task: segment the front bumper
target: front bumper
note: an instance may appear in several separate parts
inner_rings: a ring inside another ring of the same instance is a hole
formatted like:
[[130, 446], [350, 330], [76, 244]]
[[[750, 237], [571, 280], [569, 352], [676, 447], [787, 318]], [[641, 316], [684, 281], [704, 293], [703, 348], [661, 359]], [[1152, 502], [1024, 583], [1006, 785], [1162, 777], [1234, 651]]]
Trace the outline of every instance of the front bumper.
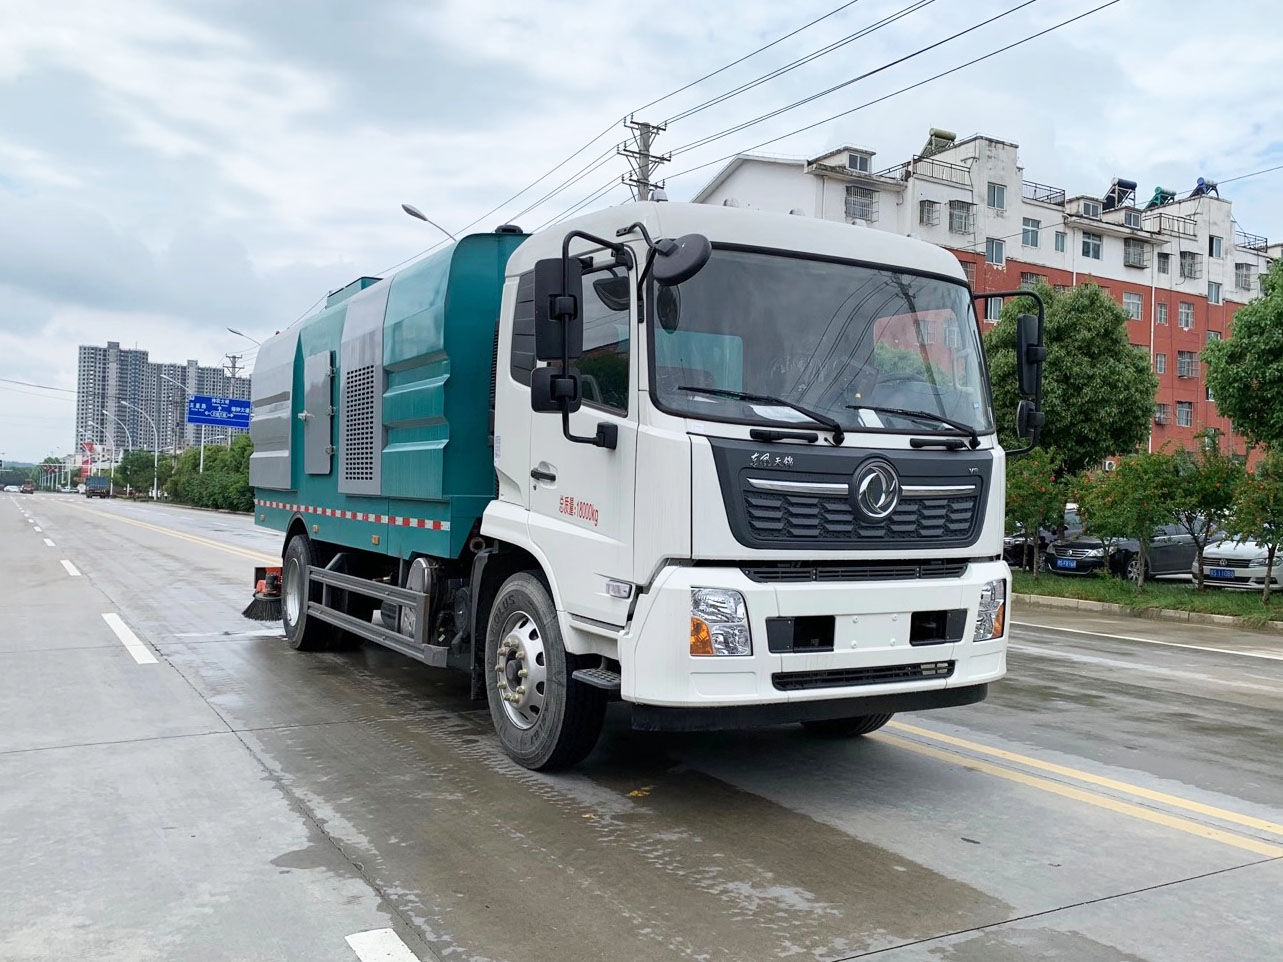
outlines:
[[[1102, 556], [1082, 557], [1062, 557], [1049, 552], [1044, 555], [1044, 570], [1059, 575], [1084, 575], [1095, 574], [1103, 570], [1108, 570], [1108, 559]], [[1073, 567], [1064, 567], [1057, 564], [1061, 560], [1074, 562]]]
[[[1219, 565], [1213, 561], [1205, 559], [1203, 566], [1204, 585], [1211, 586], [1252, 590], [1262, 590], [1268, 577], [1272, 588], [1280, 585], [1280, 573], [1277, 569], [1271, 573], [1270, 569], [1264, 564], [1242, 568]], [[1214, 577], [1210, 573], [1214, 570], [1223, 571], [1228, 570], [1233, 572], [1232, 578]]]
[[[812, 717], [832, 717], [909, 709], [877, 707], [879, 697], [969, 689], [954, 705], [984, 698], [983, 686], [1005, 675], [1007, 635], [984, 642], [972, 642], [981, 588], [986, 582], [1001, 578], [1007, 580], [1006, 622], [1010, 622], [1010, 570], [1004, 561], [970, 563], [960, 577], [921, 580], [772, 583], [755, 582], [737, 567], [668, 567], [661, 572], [649, 591], [640, 596], [630, 628], [619, 639], [623, 700], [659, 708], [724, 708], [734, 706], [764, 706], [763, 718], [775, 713], [787, 720], [808, 716], [796, 709], [790, 713], [778, 706], [846, 703], [839, 715], [823, 712]], [[691, 656], [689, 646], [692, 587], [732, 588], [745, 596], [754, 652], [744, 656]], [[771, 652], [767, 644], [767, 618], [834, 617], [833, 651]], [[909, 642], [912, 612], [966, 609], [961, 640], [916, 645]], [[740, 712], [732, 727], [751, 724]], [[926, 696], [912, 707], [934, 707]], [[711, 727], [683, 723], [677, 727]]]

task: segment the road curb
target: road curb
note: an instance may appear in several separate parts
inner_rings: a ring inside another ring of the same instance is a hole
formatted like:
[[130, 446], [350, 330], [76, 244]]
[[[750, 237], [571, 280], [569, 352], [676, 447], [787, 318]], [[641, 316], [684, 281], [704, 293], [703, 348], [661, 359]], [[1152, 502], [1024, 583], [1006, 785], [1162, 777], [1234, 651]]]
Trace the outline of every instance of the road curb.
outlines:
[[1283, 634], [1283, 622], [1269, 621], [1263, 624], [1251, 623], [1238, 616], [1224, 615], [1157, 608], [1133, 609], [1119, 604], [1064, 597], [1021, 593], [1013, 593], [1013, 601], [1036, 607], [1066, 609], [1116, 614], [1142, 619], [1224, 627], [1241, 627], [1247, 630], [1264, 631]]

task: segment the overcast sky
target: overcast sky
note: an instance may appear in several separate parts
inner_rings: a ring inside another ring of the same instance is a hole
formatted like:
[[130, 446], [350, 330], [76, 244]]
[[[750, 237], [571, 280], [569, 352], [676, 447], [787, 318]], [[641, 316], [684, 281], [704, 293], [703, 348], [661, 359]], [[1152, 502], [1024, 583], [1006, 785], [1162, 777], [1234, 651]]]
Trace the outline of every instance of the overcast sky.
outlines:
[[[156, 0], [4, 0], [0, 5], [0, 377], [75, 389], [77, 344], [115, 341], [149, 350], [152, 360], [216, 364], [226, 352], [254, 350], [226, 326], [260, 339], [293, 321], [321, 295], [361, 274], [377, 274], [439, 240], [433, 229], [398, 210], [407, 201], [453, 232], [462, 229], [624, 115], [834, 9], [839, 0], [663, 0], [588, 4], [558, 0], [209, 0], [185, 3]], [[1218, 180], [1283, 163], [1283, 77], [1277, 0], [1227, 0], [1214, 6], [1189, 0], [1124, 0], [1091, 17], [946, 78], [763, 148], [770, 152], [813, 156], [841, 143], [865, 144], [885, 167], [910, 157], [933, 126], [1017, 142], [1027, 178], [1078, 192], [1103, 193], [1113, 175], [1137, 180], [1142, 198], [1156, 185], [1187, 191], [1200, 174]], [[669, 151], [852, 77], [1017, 5], [1021, 0], [938, 0], [779, 78], [670, 126], [656, 146]], [[674, 157], [665, 170], [674, 201], [690, 196], [718, 168], [672, 174], [842, 112], [1094, 7], [1102, 0], [1039, 0], [985, 28], [748, 130]], [[860, 0], [807, 30], [638, 115], [657, 122], [913, 5], [913, 0]], [[13, 461], [66, 453], [73, 443], [73, 396], [0, 382], [0, 452]], [[517, 214], [623, 137], [620, 127], [551, 178], [480, 223], [479, 230], [510, 220], [536, 228], [625, 170], [618, 157], [534, 210]], [[1225, 186], [1243, 229], [1283, 236], [1282, 170]], [[623, 201], [622, 186], [598, 203]]]

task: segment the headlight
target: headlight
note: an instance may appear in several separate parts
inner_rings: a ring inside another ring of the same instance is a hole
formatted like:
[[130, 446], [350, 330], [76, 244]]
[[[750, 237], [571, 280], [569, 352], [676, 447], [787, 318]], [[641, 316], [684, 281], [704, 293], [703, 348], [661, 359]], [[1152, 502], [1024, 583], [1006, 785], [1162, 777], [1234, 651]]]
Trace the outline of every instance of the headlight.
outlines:
[[752, 654], [751, 637], [745, 600], [740, 592], [728, 589], [708, 588], [691, 588], [690, 654], [703, 656], [726, 655], [735, 656]]
[[981, 589], [975, 630], [974, 641], [979, 642], [991, 640], [1002, 636], [1005, 624], [1005, 604], [1007, 584], [1004, 578], [987, 582]]
[[1268, 553], [1264, 553], [1252, 559], [1251, 564], [1254, 566], [1265, 566], [1268, 562]]
[[1085, 557], [1099, 558], [1104, 556], [1104, 550], [1102, 546], [1101, 548], [1087, 549]]

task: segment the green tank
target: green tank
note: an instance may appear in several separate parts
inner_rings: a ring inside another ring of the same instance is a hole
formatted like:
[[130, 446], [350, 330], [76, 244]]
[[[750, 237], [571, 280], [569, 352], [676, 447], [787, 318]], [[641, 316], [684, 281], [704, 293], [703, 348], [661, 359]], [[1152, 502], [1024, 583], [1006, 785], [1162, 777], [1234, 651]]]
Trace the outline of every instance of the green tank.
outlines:
[[299, 518], [313, 539], [401, 558], [422, 554], [443, 558], [458, 558], [495, 492], [491, 421], [494, 346], [506, 263], [526, 235], [501, 228], [497, 233], [469, 236], [387, 278], [361, 278], [329, 296], [323, 309], [262, 344], [253, 373], [250, 482], [255, 489], [256, 524], [285, 532]]

